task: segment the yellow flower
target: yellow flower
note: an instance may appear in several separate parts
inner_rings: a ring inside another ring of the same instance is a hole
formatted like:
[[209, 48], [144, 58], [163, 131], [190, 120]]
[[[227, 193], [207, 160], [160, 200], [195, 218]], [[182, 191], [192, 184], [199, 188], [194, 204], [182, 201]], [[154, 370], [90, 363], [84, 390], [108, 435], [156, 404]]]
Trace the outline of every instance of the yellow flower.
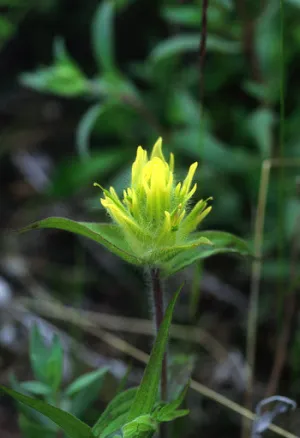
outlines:
[[193, 178], [198, 165], [197, 161], [191, 165], [185, 180], [176, 185], [174, 175], [174, 155], [170, 154], [169, 163], [165, 160], [162, 150], [162, 141], [160, 137], [155, 144], [149, 160], [147, 151], [140, 146], [137, 149], [136, 158], [132, 166], [131, 181], [131, 186], [123, 191], [122, 201], [118, 196], [113, 187], [108, 190], [103, 189], [104, 197], [101, 202], [115, 223], [117, 223], [122, 231], [128, 246], [138, 257], [150, 263], [165, 259], [170, 254], [188, 247], [204, 244], [210, 244], [209, 239], [201, 238], [191, 244], [189, 236], [197, 227], [212, 209], [208, 204], [209, 200], [201, 200], [190, 210], [189, 205], [190, 200], [197, 188], [196, 184], [192, 185]]

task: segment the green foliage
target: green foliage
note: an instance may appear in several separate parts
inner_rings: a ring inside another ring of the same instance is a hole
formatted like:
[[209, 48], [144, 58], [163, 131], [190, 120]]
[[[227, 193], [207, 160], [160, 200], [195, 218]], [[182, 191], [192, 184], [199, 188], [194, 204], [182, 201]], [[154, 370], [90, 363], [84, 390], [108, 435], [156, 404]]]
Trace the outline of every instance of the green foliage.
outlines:
[[178, 254], [165, 264], [164, 269], [164, 275], [169, 276], [191, 264], [198, 260], [204, 259], [217, 254], [227, 253], [238, 254], [244, 256], [250, 256], [251, 252], [245, 241], [229, 233], [218, 231], [203, 231], [195, 234], [194, 238], [197, 239], [197, 235], [209, 239], [212, 243], [212, 245], [204, 245], [188, 249]]
[[208, 231], [192, 233], [188, 242], [184, 245], [176, 245], [155, 251], [151, 255], [151, 259], [146, 258], [140, 258], [138, 254], [134, 253], [126, 241], [117, 225], [96, 223], [78, 222], [69, 219], [56, 217], [52, 217], [34, 223], [20, 230], [21, 233], [33, 230], [48, 228], [58, 229], [70, 232], [84, 236], [106, 247], [107, 249], [127, 262], [139, 266], [155, 264], [160, 264], [165, 276], [171, 275], [179, 270], [184, 268], [197, 260], [204, 259], [216, 254], [225, 253], [234, 253], [249, 256], [251, 253], [246, 243], [241, 239], [229, 233], [214, 231]]
[[34, 409], [42, 414], [46, 416], [50, 419], [61, 428], [65, 432], [68, 437], [73, 438], [92, 438], [93, 436], [91, 430], [88, 426], [72, 415], [40, 400], [29, 397], [17, 392], [2, 386], [0, 386], [0, 390], [14, 398], [16, 400]]
[[[199, 80], [199, 33], [201, 25], [201, 9], [197, 0], [182, 5], [174, 0], [166, 0], [158, 5], [161, 20], [137, 38], [146, 40], [145, 51], [136, 62], [122, 59], [122, 63], [116, 58], [123, 43], [117, 39], [117, 15], [125, 22], [128, 18], [122, 8], [131, 2], [125, 0], [115, 2], [107, 0], [99, 2], [91, 27], [91, 46], [97, 71], [92, 78], [83, 72], [88, 71], [69, 55], [60, 42], [52, 65], [21, 76], [21, 83], [42, 92], [88, 101], [88, 107], [83, 109], [76, 133], [76, 145], [80, 159], [73, 165], [59, 168], [49, 191], [54, 196], [69, 196], [86, 187], [97, 172], [104, 185], [113, 178], [120, 182], [119, 189], [123, 187], [123, 176], [128, 168], [127, 156], [118, 160], [118, 156], [132, 144], [132, 154], [140, 140], [147, 148], [159, 134], [164, 136], [168, 149], [181, 157], [177, 177], [189, 162], [197, 159], [202, 166], [198, 184], [202, 196], [214, 195], [213, 211], [209, 219], [209, 228], [225, 226], [234, 233], [248, 237], [252, 228], [262, 160], [277, 156], [278, 147], [280, 58], [279, 43], [279, 3], [272, 0], [261, 2], [245, 1], [248, 16], [245, 22], [232, 0], [216, 0], [209, 5], [207, 51], [204, 75], [204, 96], [200, 105]], [[286, 155], [292, 159], [299, 157], [299, 122], [297, 69], [300, 44], [300, 34], [297, 18], [300, 4], [299, 0], [286, 0], [285, 15], [288, 24], [285, 31], [285, 53], [287, 95], [289, 99], [288, 116], [285, 123]], [[100, 243], [128, 262], [139, 265], [140, 261], [133, 256], [114, 227], [101, 224], [77, 223], [68, 219], [50, 218], [29, 226], [25, 230], [39, 228], [57, 228], [83, 235]], [[228, 253], [246, 255], [250, 252], [245, 242], [229, 233], [207, 232], [214, 245], [191, 248], [165, 260], [164, 275], [170, 275], [194, 262], [216, 254]], [[275, 280], [287, 281], [290, 273], [288, 256], [279, 266], [274, 255], [278, 240], [276, 219], [278, 212], [276, 171], [272, 172], [265, 215], [266, 229], [264, 248], [269, 257], [264, 272], [273, 292]], [[285, 193], [290, 198], [284, 207], [284, 237], [287, 250], [293, 247], [299, 214], [299, 200], [290, 192], [295, 190], [295, 172], [289, 171], [285, 177]], [[128, 435], [138, 433], [151, 434], [156, 421], [151, 413], [134, 418], [125, 430]], [[39, 385], [27, 381], [27, 390], [34, 394], [47, 397], [50, 386], [43, 382], [56, 380], [47, 371]], [[89, 153], [91, 146], [100, 149], [101, 143], [116, 148], [116, 154]], [[6, 38], [13, 34], [10, 19], [4, 19], [0, 25]], [[245, 44], [245, 31], [251, 29], [250, 47]], [[121, 428], [127, 409], [113, 427]], [[297, 367], [296, 354], [299, 348], [295, 346], [294, 363], [295, 374]], [[123, 436], [123, 431], [111, 432], [111, 436]], [[146, 23], [148, 16], [140, 18]], [[284, 270], [277, 268], [283, 264]], [[16, 0], [10, 6], [20, 2]]]
[[184, 400], [187, 391], [189, 386], [189, 384], [187, 384], [181, 392], [177, 398], [170, 403], [166, 404], [162, 404], [158, 406], [155, 410], [153, 414], [153, 417], [159, 422], [166, 422], [171, 421], [177, 418], [184, 416], [188, 414], [188, 410], [180, 410], [178, 409]]
[[93, 183], [101, 174], [103, 177], [108, 173], [117, 168], [126, 157], [127, 159], [127, 154], [117, 151], [105, 151], [89, 156], [85, 156], [84, 159], [74, 157], [70, 163], [70, 159], [64, 161], [55, 169], [48, 191], [49, 195], [54, 197], [69, 196], [74, 194], [80, 190], [84, 184], [89, 184], [91, 188]]
[[89, 85], [83, 73], [68, 53], [62, 40], [57, 38], [54, 44], [54, 65], [48, 68], [44, 67], [33, 73], [23, 73], [20, 77], [20, 82], [24, 85], [39, 91], [44, 91], [49, 92], [63, 96], [81, 96], [89, 92]]
[[[27, 382], [19, 385], [20, 389], [29, 391], [36, 395], [48, 396], [52, 389], [54, 397], [46, 402], [7, 388], [0, 385], [0, 390], [26, 406], [45, 416], [62, 429], [69, 438], [107, 438], [111, 436], [118, 436], [120, 429], [122, 437], [133, 438], [150, 438], [156, 430], [160, 422], [168, 421], [188, 413], [187, 410], [177, 410], [184, 398], [187, 386], [176, 400], [168, 404], [159, 404], [157, 408], [158, 390], [163, 356], [165, 351], [173, 312], [180, 290], [178, 290], [168, 305], [146, 368], [140, 386], [123, 392], [116, 396], [101, 415], [92, 429], [75, 416], [53, 405], [56, 398], [62, 399], [76, 397], [80, 393], [85, 404], [89, 404], [88, 394], [98, 381], [102, 383], [104, 375], [108, 372], [106, 368], [81, 376], [69, 385], [59, 397], [57, 391], [58, 387], [57, 383], [58, 379], [53, 379], [53, 375], [62, 375], [57, 364], [61, 364], [62, 353], [57, 354], [58, 350], [63, 351], [59, 342], [56, 338], [48, 352], [40, 333], [35, 326], [32, 332], [30, 353], [32, 365], [35, 373], [41, 381], [46, 380], [52, 388], [41, 382]], [[20, 425], [26, 438], [34, 438], [40, 434], [44, 434], [48, 438], [52, 437], [51, 425], [47, 428], [43, 424], [33, 420], [24, 413], [20, 415]], [[46, 373], [40, 371], [39, 366], [46, 367]], [[56, 373], [47, 373], [51, 367]]]
[[110, 434], [119, 429], [123, 426], [127, 418], [129, 410], [137, 392], [137, 388], [131, 388], [133, 389], [126, 390], [117, 395], [110, 403], [105, 410], [101, 415], [96, 423], [93, 427], [93, 434], [97, 437], [103, 436], [103, 438], [108, 437]]
[[103, 70], [109, 72], [113, 71], [115, 67], [114, 54], [113, 22], [115, 5], [115, 2], [111, 0], [105, 0], [102, 2], [100, 2], [98, 9], [95, 14], [94, 20], [92, 24], [92, 45], [94, 53], [95, 58], [98, 63], [100, 70]]
[[36, 222], [19, 231], [21, 232], [25, 232], [30, 230], [48, 228], [60, 229], [81, 235], [91, 239], [104, 246], [112, 252], [128, 262], [139, 266], [142, 262], [131, 253], [129, 248], [127, 247], [122, 235], [120, 233], [119, 229], [116, 225], [93, 223], [78, 222], [64, 218], [54, 218], [56, 217], [46, 219]]
[[30, 357], [33, 370], [36, 379], [51, 388], [55, 393], [59, 388], [61, 383], [63, 367], [63, 350], [58, 336], [55, 336], [49, 349], [45, 344], [41, 334], [36, 325], [34, 327], [31, 333], [30, 344]]
[[[55, 437], [60, 426], [66, 435], [75, 438], [92, 436], [88, 427], [83, 423], [79, 419], [98, 397], [105, 377], [108, 371], [106, 367], [83, 375], [77, 378], [65, 388], [62, 388], [63, 350], [59, 338], [55, 336], [51, 344], [47, 345], [37, 326], [34, 326], [31, 332], [30, 341], [30, 361], [33, 372], [37, 380], [33, 381], [18, 382], [13, 376], [11, 381], [14, 391], [9, 393], [7, 388], [1, 388], [22, 403], [19, 406], [19, 425], [25, 438], [33, 438], [42, 434], [50, 438]], [[76, 429], [72, 436], [72, 428]], [[35, 399], [30, 396], [40, 398]]]
[[181, 289], [181, 287], [173, 297], [168, 306], [165, 313], [164, 319], [161, 325], [146, 369], [143, 378], [131, 407], [127, 420], [131, 421], [142, 415], [147, 415], [151, 413], [156, 402], [159, 383], [161, 366], [164, 354], [167, 344], [169, 329], [171, 323], [173, 311]]
[[128, 438], [148, 438], [152, 437], [160, 422], [170, 421], [176, 418], [187, 414], [188, 410], [177, 410], [184, 398], [188, 387], [187, 385], [176, 400], [170, 403], [160, 403], [157, 407], [158, 392], [163, 356], [165, 351], [173, 312], [180, 290], [179, 289], [170, 302], [166, 310], [165, 315], [157, 336], [141, 383], [138, 388], [131, 389], [121, 393], [110, 403], [93, 428], [94, 435], [98, 438], [105, 438], [118, 436], [117, 433], [118, 429], [122, 430], [122, 436]]

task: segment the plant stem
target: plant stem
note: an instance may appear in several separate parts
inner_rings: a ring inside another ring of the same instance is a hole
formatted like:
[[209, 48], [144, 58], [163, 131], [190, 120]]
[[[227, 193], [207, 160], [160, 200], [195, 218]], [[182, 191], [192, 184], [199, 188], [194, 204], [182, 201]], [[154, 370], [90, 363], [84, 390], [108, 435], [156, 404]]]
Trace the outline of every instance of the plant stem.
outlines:
[[[153, 268], [151, 271], [151, 275], [152, 289], [154, 305], [154, 313], [156, 333], [157, 334], [163, 319], [164, 315], [164, 300], [162, 283], [160, 275], [160, 270], [157, 268]], [[166, 402], [168, 397], [167, 372], [167, 353], [165, 353], [162, 364], [161, 379], [161, 399]]]

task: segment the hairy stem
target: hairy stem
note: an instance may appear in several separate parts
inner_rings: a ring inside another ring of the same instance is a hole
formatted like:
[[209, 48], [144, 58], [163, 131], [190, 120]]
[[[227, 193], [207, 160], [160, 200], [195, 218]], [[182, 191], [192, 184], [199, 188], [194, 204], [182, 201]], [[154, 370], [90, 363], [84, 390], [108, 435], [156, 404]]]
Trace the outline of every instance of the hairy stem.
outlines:
[[[163, 320], [164, 314], [164, 296], [162, 283], [160, 275], [160, 271], [157, 267], [150, 270], [151, 277], [152, 291], [153, 296], [154, 310], [154, 319], [156, 331], [156, 336]], [[161, 375], [161, 401], [167, 401], [168, 395], [168, 386], [167, 363], [167, 353], [165, 352], [162, 364]], [[160, 438], [167, 438], [168, 434], [167, 423], [160, 423]]]
[[[157, 268], [152, 268], [151, 271], [151, 277], [152, 289], [154, 305], [154, 314], [156, 333], [157, 334], [163, 319], [164, 315], [164, 302], [163, 289], [161, 280], [160, 275], [160, 270]], [[162, 366], [161, 379], [161, 400], [166, 401], [168, 397], [167, 382], [167, 353], [165, 353], [163, 360]]]

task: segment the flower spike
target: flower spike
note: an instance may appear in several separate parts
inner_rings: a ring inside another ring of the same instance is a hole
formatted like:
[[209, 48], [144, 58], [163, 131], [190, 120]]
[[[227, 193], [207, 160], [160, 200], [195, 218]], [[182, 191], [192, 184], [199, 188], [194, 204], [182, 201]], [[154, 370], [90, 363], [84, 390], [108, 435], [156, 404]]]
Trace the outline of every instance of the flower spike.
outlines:
[[[207, 203], [211, 198], [199, 201], [190, 212], [188, 207], [189, 201], [197, 189], [197, 184], [191, 185], [198, 165], [197, 161], [191, 165], [184, 181], [176, 184], [174, 174], [174, 154], [170, 154], [169, 163], [165, 160], [162, 149], [162, 138], [159, 138], [154, 145], [149, 159], [147, 152], [140, 145], [137, 149], [136, 158], [132, 166], [131, 186], [123, 191], [123, 199], [119, 198], [113, 187], [108, 190], [104, 189], [98, 184], [94, 184], [102, 189], [104, 197], [101, 199], [101, 203], [108, 212], [112, 219], [120, 228], [127, 243], [135, 252], [137, 256], [150, 263], [159, 263], [159, 253], [163, 254], [165, 248], [176, 247], [184, 248], [188, 241], [190, 233], [194, 231], [211, 210]], [[208, 240], [199, 239], [200, 244]], [[161, 260], [165, 259], [162, 254]], [[155, 260], [151, 260], [155, 255]]]

